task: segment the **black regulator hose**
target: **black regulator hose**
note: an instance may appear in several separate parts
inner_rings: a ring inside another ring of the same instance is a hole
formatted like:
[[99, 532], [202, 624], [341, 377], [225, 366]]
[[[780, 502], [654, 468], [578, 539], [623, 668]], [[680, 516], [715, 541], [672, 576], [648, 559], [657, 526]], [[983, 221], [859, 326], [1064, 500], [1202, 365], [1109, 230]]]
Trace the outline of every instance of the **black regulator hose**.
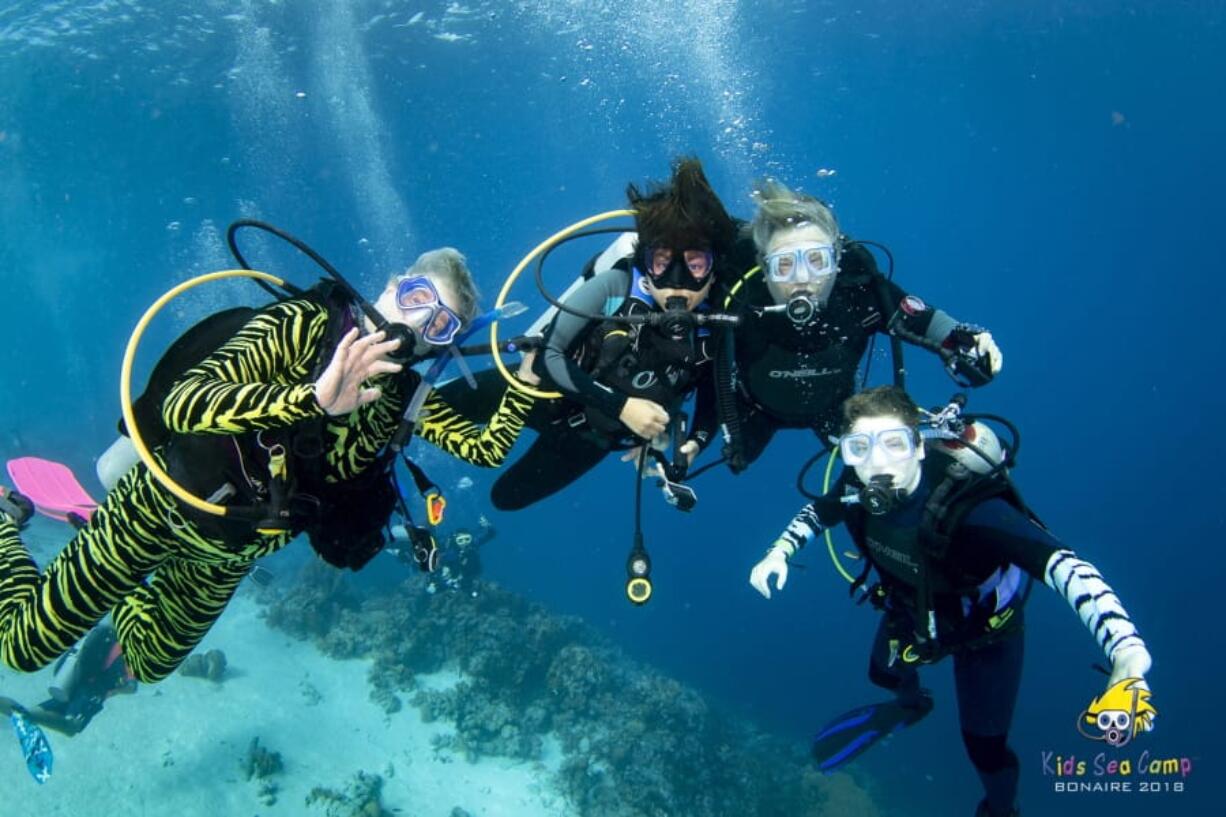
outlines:
[[[269, 223], [253, 219], [240, 219], [232, 223], [227, 230], [227, 242], [233, 256], [244, 269], [251, 269], [237, 245], [236, 235], [241, 228], [250, 227], [269, 233], [285, 241], [312, 260], [336, 282], [371, 321], [377, 329], [384, 332], [389, 340], [400, 339], [400, 346], [388, 356], [398, 360], [407, 360], [414, 356], [416, 339], [407, 325], [387, 321], [349, 282], [330, 262], [303, 241]], [[305, 291], [287, 282], [285, 288], [292, 296], [300, 296]], [[283, 296], [261, 281], [261, 286], [278, 298]]]
[[745, 469], [743, 442], [734, 375], [735, 360], [734, 356], [735, 330], [730, 328], [725, 331], [714, 362], [715, 368], [717, 404], [717, 415], [725, 442], [722, 453], [732, 472], [737, 475]]

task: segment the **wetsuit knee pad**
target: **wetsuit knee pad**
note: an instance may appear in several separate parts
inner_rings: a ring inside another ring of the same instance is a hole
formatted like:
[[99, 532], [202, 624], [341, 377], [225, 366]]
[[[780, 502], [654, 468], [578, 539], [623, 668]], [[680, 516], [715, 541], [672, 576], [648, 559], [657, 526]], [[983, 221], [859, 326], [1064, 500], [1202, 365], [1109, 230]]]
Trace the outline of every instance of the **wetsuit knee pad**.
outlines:
[[963, 731], [962, 736], [969, 757], [976, 769], [988, 774], [1008, 768], [1017, 768], [1019, 764], [1017, 756], [1007, 745], [1007, 734], [986, 736], [973, 734]]

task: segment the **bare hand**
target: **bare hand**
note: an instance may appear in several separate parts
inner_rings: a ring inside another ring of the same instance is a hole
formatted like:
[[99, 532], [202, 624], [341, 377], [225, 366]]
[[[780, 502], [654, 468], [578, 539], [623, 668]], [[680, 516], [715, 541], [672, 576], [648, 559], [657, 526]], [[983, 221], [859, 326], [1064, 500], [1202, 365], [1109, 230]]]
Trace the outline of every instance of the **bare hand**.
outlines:
[[[680, 447], [680, 453], [684, 456], [687, 469], [691, 466], [699, 451], [699, 447], [697, 441], [689, 440]], [[622, 462], [636, 462], [642, 450], [642, 446], [636, 446], [625, 451], [620, 458]], [[644, 468], [643, 479], [659, 476], [665, 476], [662, 469], [658, 463], [653, 463], [652, 468]]]
[[537, 352], [535, 347], [524, 352], [521, 359], [520, 365], [516, 373], [517, 378], [521, 381], [532, 386], [538, 386], [541, 382], [540, 377], [533, 371], [533, 367]]
[[619, 420], [624, 424], [635, 434], [644, 440], [651, 440], [665, 431], [669, 422], [669, 415], [659, 404], [643, 398], [629, 397], [619, 416]]
[[322, 409], [330, 416], [347, 414], [379, 398], [381, 389], [362, 386], [367, 380], [381, 374], [401, 372], [403, 366], [386, 357], [399, 346], [399, 339], [385, 341], [385, 332], [379, 331], [359, 338], [359, 330], [355, 327], [345, 334], [338, 345], [329, 364], [315, 384], [314, 390], [316, 399]]

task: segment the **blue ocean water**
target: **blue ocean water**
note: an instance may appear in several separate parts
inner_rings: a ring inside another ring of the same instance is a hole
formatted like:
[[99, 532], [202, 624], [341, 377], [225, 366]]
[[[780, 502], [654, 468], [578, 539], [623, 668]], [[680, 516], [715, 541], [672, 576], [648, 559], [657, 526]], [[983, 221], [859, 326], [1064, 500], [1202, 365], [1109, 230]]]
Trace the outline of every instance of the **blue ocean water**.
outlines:
[[[1153, 755], [1194, 759], [1184, 792], [1058, 795], [1041, 769], [1042, 752], [1093, 754], [1072, 725], [1102, 681], [1088, 666], [1102, 657], [1065, 603], [1038, 587], [1029, 606], [1026, 671], [1014, 730], [1027, 813], [1212, 814], [1223, 753], [1209, 724], [1222, 674], [1223, 462], [1219, 230], [1226, 173], [1226, 8], [1215, 2], [894, 3], [890, 2], [428, 2], [18, 2], [0, 11], [0, 454], [43, 453], [86, 473], [114, 433], [120, 357], [136, 318], [161, 292], [192, 274], [230, 266], [223, 231], [235, 217], [263, 217], [305, 238], [369, 291], [423, 249], [449, 243], [464, 249], [489, 300], [513, 265], [540, 240], [585, 215], [622, 206], [625, 183], [665, 178], [673, 156], [696, 153], [733, 214], [748, 217], [753, 180], [767, 174], [833, 201], [847, 232], [891, 246], [900, 284], [960, 318], [989, 326], [1005, 351], [1004, 375], [973, 397], [973, 407], [1009, 415], [1023, 430], [1025, 450], [1016, 477], [1034, 508], [1063, 540], [1101, 568], [1143, 630], [1153, 654], [1158, 731], [1142, 740]], [[864, 677], [874, 614], [853, 605], [820, 551], [770, 603], [748, 588], [748, 570], [800, 504], [793, 475], [813, 448], [810, 436], [788, 433], [744, 476], [713, 472], [698, 482], [699, 509], [684, 517], [651, 498], [644, 517], [658, 594], [643, 610], [626, 605], [620, 585], [631, 533], [632, 474], [613, 461], [560, 496], [522, 513], [494, 515], [483, 502], [491, 477], [426, 452], [425, 461], [446, 481], [474, 478], [455, 504], [491, 516], [501, 533], [485, 556], [487, 576], [558, 611], [582, 615], [636, 655], [797, 739], [848, 706], [879, 697]], [[939, 708], [921, 727], [899, 737], [886, 757], [865, 759], [885, 801], [922, 815], [971, 812], [978, 786], [960, 744], [947, 665], [928, 671]], [[244, 284], [224, 284], [186, 296], [149, 335], [151, 349], [211, 310], [255, 297]], [[953, 388], [935, 363], [912, 351], [910, 386], [923, 403], [944, 401]], [[315, 270], [271, 244], [254, 242], [257, 264], [308, 282]], [[560, 290], [593, 247], [561, 254], [548, 273]], [[515, 294], [541, 305], [526, 281]]]

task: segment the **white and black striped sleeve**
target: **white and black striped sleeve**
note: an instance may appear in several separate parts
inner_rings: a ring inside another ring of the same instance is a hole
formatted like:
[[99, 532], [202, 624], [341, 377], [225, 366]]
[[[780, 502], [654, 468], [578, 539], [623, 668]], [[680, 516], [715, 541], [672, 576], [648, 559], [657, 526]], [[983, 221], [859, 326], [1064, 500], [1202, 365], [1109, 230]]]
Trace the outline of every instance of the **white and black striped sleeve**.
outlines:
[[783, 543], [791, 547], [791, 552], [789, 556], [795, 554], [822, 532], [823, 527], [813, 504], [809, 502], [795, 516], [776, 540], [776, 545]]
[[1064, 597], [1101, 646], [1109, 660], [1114, 661], [1120, 651], [1137, 648], [1146, 649], [1144, 642], [1116, 594], [1092, 564], [1079, 558], [1071, 550], [1061, 549], [1051, 555], [1045, 571], [1045, 583]]

